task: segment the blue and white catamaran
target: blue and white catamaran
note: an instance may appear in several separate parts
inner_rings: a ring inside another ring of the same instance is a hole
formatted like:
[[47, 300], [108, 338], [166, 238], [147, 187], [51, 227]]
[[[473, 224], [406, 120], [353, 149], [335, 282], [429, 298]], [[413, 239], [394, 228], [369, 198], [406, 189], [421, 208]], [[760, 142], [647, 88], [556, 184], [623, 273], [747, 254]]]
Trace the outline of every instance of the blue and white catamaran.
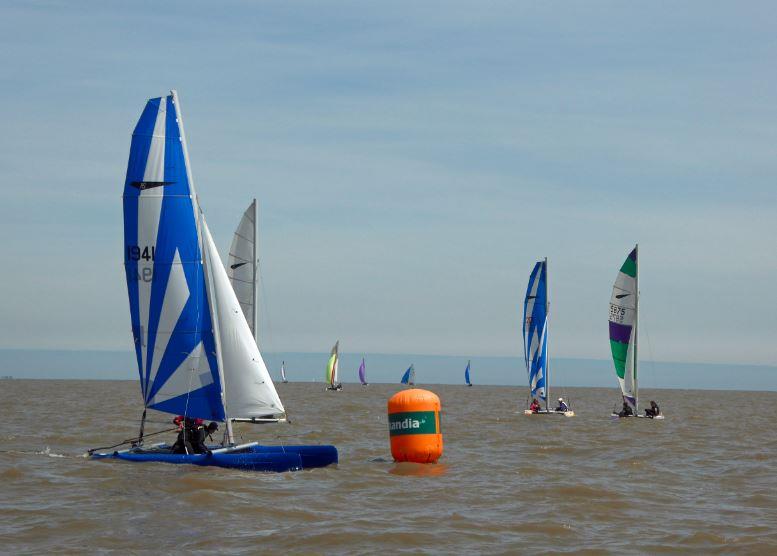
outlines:
[[[129, 450], [89, 454], [94, 458], [113, 458], [136, 462], [157, 461], [272, 471], [283, 471], [322, 466], [338, 462], [335, 446], [262, 446], [255, 442], [236, 445], [232, 421], [277, 422], [285, 419], [285, 412], [260, 353], [251, 328], [216, 249], [193, 186], [179, 100], [175, 91], [168, 96], [149, 100], [134, 130], [123, 197], [125, 246], [124, 255], [133, 336], [144, 406], [139, 435]], [[225, 423], [223, 441], [205, 454], [176, 454], [168, 444], [144, 444], [144, 427], [148, 410]]]
[[[524, 302], [523, 335], [526, 369], [528, 374], [530, 393], [531, 398], [540, 400], [540, 405], [544, 402], [544, 408], [527, 409], [523, 412], [527, 415], [547, 414], [573, 416], [575, 412], [570, 409], [558, 411], [550, 408], [549, 403], [550, 389], [549, 374], [548, 339], [549, 303], [548, 292], [547, 258], [542, 261], [538, 261], [531, 272]], [[563, 401], [560, 397], [559, 404]]]

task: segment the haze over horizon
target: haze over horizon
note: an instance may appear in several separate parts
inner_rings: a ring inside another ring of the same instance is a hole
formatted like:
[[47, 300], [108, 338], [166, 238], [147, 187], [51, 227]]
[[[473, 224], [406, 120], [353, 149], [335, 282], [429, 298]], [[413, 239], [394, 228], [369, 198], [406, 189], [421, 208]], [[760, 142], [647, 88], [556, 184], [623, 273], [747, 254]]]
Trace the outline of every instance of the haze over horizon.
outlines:
[[44, 350], [130, 350], [130, 322], [122, 264], [122, 192], [131, 132], [147, 99], [176, 87], [181, 97], [195, 187], [223, 257], [242, 212], [254, 197], [259, 200], [262, 268], [262, 346], [270, 352], [326, 352], [339, 337], [350, 352], [523, 357], [519, 308], [534, 261], [549, 257], [552, 356], [608, 360], [607, 313], [611, 287], [622, 261], [639, 241], [643, 353], [656, 361], [777, 366], [777, 305], [775, 241], [777, 230], [777, 142], [775, 4], [687, 2], [673, 7], [597, 2], [534, 3], [496, 2], [476, 8], [467, 2], [367, 4], [357, 2], [236, 4], [214, 17], [213, 5], [196, 3], [70, 4], [54, 2], [7, 3], [0, 9], [1, 113], [6, 132], [0, 138], [0, 219], [3, 303], [0, 348]]

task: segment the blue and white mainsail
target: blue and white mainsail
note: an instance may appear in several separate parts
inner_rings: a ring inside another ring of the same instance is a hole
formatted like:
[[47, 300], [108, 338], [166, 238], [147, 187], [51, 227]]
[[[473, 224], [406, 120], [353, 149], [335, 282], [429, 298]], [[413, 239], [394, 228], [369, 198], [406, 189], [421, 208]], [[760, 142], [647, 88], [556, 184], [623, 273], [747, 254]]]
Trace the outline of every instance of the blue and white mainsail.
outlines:
[[524, 317], [523, 332], [525, 359], [531, 393], [532, 397], [539, 397], [547, 401], [547, 388], [548, 384], [547, 367], [547, 334], [548, 312], [547, 285], [547, 260], [537, 262], [530, 276], [524, 304]]
[[124, 220], [124, 258], [134, 342], [144, 406], [165, 412], [215, 420], [225, 420], [223, 394], [204, 273], [198, 202], [192, 182], [178, 98], [174, 91], [170, 96], [149, 99], [133, 133], [123, 196]]
[[471, 361], [468, 361], [467, 365], [465, 369], [465, 383], [469, 386], [473, 385], [472, 384], [470, 378], [470, 365]]

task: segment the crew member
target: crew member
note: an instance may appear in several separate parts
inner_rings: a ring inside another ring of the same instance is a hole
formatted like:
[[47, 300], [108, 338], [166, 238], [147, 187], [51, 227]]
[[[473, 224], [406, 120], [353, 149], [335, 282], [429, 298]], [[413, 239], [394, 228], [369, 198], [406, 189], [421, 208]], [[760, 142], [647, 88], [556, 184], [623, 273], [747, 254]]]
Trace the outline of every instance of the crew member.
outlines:
[[651, 418], [656, 417], [660, 415], [660, 409], [657, 403], [651, 400], [650, 403], [650, 408], [645, 408], [645, 416]]
[[205, 443], [206, 438], [210, 437], [218, 428], [218, 424], [212, 421], [207, 427], [202, 424], [196, 426], [191, 441], [191, 445], [194, 453], [199, 454], [208, 452], [209, 450]]

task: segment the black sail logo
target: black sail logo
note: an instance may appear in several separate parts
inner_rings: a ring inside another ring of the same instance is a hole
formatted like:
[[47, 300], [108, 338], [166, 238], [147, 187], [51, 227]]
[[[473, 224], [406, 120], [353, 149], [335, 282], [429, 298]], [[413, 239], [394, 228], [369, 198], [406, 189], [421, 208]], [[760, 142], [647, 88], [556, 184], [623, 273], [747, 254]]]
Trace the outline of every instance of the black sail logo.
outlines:
[[621, 299], [630, 295], [632, 294], [628, 293], [625, 293], [627, 294], [618, 294], [614, 297], [616, 297], [616, 299]]
[[142, 191], [145, 190], [169, 185], [175, 182], [161, 181], [134, 181], [129, 184], [133, 187]]
[[234, 270], [248, 263], [244, 262], [240, 262], [242, 263], [237, 263], [230, 265], [230, 268]]

